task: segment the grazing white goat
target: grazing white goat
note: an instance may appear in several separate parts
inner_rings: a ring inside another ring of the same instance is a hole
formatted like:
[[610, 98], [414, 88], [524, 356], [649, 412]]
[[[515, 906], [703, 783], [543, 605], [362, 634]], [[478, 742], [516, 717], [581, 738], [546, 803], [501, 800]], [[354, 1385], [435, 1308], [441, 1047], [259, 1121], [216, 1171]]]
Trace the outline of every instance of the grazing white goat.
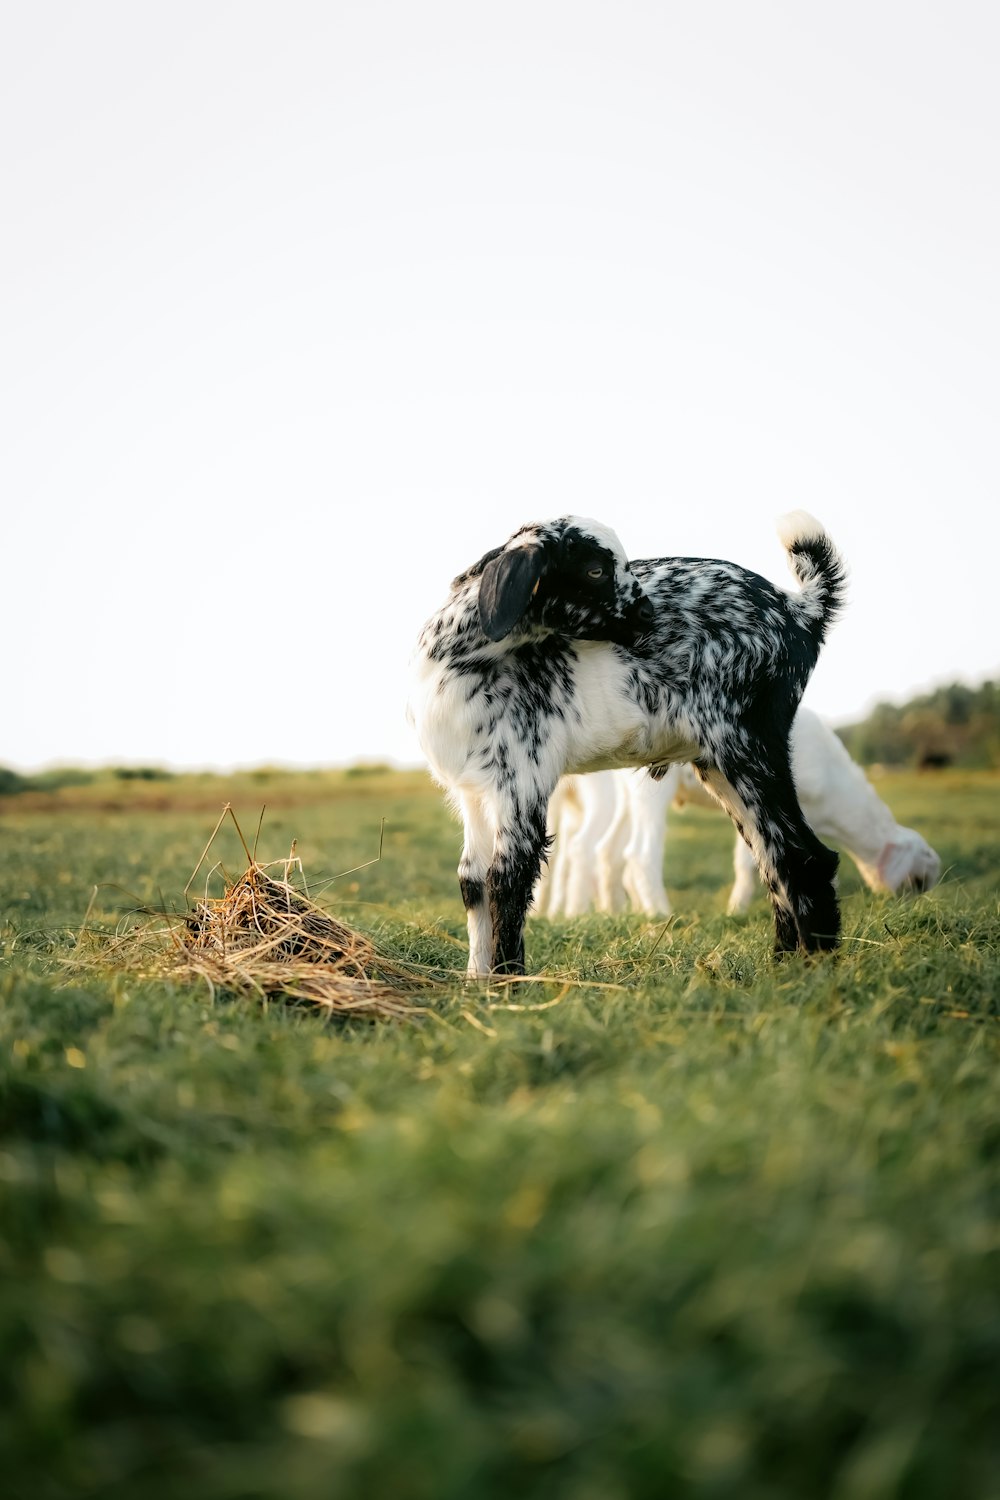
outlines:
[[[627, 899], [637, 910], [662, 915], [671, 910], [663, 879], [668, 806], [694, 802], [717, 806], [688, 766], [673, 766], [659, 782], [640, 772], [618, 771], [563, 778], [550, 802], [550, 830], [556, 843], [536, 894], [535, 911], [550, 915], [580, 915], [592, 906], [604, 911], [620, 910]], [[801, 807], [815, 834], [848, 852], [866, 884], [874, 891], [928, 890], [940, 876], [940, 857], [917, 831], [900, 825], [836, 734], [811, 710], [800, 706], [791, 731], [792, 772]], [[734, 854], [735, 881], [727, 904], [730, 914], [746, 911], [758, 885], [752, 852], [737, 835]]]

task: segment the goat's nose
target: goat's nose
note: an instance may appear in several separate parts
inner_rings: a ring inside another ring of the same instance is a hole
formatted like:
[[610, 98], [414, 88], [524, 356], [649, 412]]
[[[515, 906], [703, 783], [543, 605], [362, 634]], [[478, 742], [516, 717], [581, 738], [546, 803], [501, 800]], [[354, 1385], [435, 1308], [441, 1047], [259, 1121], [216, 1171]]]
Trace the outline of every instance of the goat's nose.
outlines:
[[649, 625], [653, 623], [655, 616], [655, 611], [654, 607], [648, 598], [644, 598], [639, 605], [637, 611], [637, 617], [643, 625]]

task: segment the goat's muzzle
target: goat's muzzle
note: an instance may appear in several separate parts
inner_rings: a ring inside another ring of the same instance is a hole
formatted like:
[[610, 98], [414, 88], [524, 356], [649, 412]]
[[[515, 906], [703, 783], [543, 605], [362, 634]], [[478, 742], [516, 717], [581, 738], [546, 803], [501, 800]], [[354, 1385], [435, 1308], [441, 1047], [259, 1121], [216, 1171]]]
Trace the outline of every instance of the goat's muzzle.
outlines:
[[[629, 649], [635, 649], [637, 642], [649, 635], [655, 623], [656, 615], [655, 607], [645, 594], [639, 593], [626, 603], [620, 601], [613, 613], [596, 606], [589, 611], [589, 617], [580, 622], [570, 620], [563, 628], [566, 635], [572, 639], [610, 643]], [[549, 620], [543, 617], [542, 623], [549, 624]]]
[[656, 619], [655, 607], [649, 598], [643, 592], [630, 604], [624, 615], [622, 632], [618, 638], [619, 643], [634, 649], [650, 631]]

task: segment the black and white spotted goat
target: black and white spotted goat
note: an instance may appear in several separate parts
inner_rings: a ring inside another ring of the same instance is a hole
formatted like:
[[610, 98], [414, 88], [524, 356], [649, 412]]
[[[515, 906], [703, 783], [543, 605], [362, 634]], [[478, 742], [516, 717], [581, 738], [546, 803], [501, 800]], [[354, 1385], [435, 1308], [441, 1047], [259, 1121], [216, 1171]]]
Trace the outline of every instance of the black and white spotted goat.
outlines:
[[464, 818], [465, 839], [458, 877], [469, 920], [469, 974], [524, 973], [524, 919], [545, 852], [547, 803], [562, 773], [647, 765], [654, 776], [675, 761], [692, 761], [702, 781], [725, 807], [751, 850], [774, 907], [777, 951], [832, 949], [839, 938], [839, 911], [833, 881], [838, 859], [812, 832], [799, 807], [790, 770], [789, 733], [796, 709], [844, 590], [845, 568], [822, 526], [800, 510], [779, 522], [779, 532], [801, 592], [789, 595], [735, 563], [670, 557], [629, 563], [615, 533], [603, 525], [573, 516], [524, 527], [455, 580], [445, 606], [424, 626], [415, 652], [410, 714], [433, 774]]

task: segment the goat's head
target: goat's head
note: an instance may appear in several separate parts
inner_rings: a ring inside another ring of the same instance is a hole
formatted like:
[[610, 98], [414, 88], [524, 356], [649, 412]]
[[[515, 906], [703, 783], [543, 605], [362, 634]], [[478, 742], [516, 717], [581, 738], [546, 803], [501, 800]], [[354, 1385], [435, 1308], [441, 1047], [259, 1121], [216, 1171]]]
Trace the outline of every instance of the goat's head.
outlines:
[[928, 890], [936, 884], [940, 875], [941, 864], [940, 857], [915, 830], [899, 827], [880, 855], [874, 882], [876, 889], [883, 889], [895, 893], [906, 890], [921, 892]]
[[654, 609], [629, 565], [620, 541], [610, 528], [582, 517], [565, 517], [523, 527], [502, 547], [488, 554], [463, 577], [480, 576], [479, 617], [483, 630], [492, 641], [501, 641], [516, 631], [555, 633], [579, 640], [607, 641], [630, 646], [653, 624]]

